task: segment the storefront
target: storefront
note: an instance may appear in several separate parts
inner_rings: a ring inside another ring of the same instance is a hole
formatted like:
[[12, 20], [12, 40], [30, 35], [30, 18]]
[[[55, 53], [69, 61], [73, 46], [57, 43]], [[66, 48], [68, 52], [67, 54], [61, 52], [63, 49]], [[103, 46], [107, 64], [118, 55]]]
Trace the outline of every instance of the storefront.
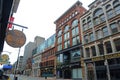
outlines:
[[120, 53], [115, 53], [117, 54], [111, 54], [98, 57], [96, 57], [89, 59], [84, 60], [86, 65], [86, 69], [87, 77], [88, 80], [110, 80], [108, 79], [113, 80], [120, 80], [120, 75], [119, 77], [120, 71]]

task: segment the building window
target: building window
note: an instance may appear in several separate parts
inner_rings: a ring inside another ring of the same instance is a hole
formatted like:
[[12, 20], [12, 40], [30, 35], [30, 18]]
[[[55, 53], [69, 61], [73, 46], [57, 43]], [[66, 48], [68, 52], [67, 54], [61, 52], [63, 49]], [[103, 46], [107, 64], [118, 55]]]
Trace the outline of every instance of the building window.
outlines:
[[83, 24], [83, 31], [84, 31], [88, 29], [88, 25], [87, 24]]
[[114, 42], [116, 50], [116, 51], [120, 51], [120, 37], [119, 39], [115, 39]]
[[67, 26], [69, 25], [65, 26], [64, 31], [65, 32], [67, 32], [69, 30], [69, 26]]
[[102, 8], [98, 8], [98, 9], [94, 11], [93, 16], [94, 25], [96, 25], [106, 20], [105, 19], [104, 13]]
[[107, 53], [112, 53], [112, 49], [110, 41], [106, 42], [105, 43]]
[[104, 54], [104, 50], [102, 42], [101, 44], [98, 44], [98, 47], [100, 55], [103, 55]]
[[86, 53], [86, 57], [90, 57], [90, 52], [89, 48], [87, 48], [85, 49]]
[[80, 56], [81, 54], [80, 49], [76, 49], [74, 50], [73, 50], [70, 52], [71, 56], [71, 61], [74, 62], [76, 61], [80, 61]]
[[80, 43], [80, 38], [81, 37], [77, 36], [76, 35], [77, 43]]
[[70, 41], [68, 40], [69, 41], [65, 41], [64, 44], [64, 48], [66, 48], [70, 47]]
[[80, 43], [80, 40], [79, 36], [75, 36], [77, 37], [72, 38], [72, 45], [76, 45]]
[[115, 12], [116, 14], [120, 14], [120, 5], [119, 5], [115, 7], [114, 6]]
[[110, 25], [112, 34], [113, 33], [119, 32], [118, 31], [117, 24], [115, 23], [111, 24]]
[[108, 29], [109, 28], [105, 27], [102, 29], [103, 33], [103, 37], [105, 37], [109, 35]]
[[84, 38], [85, 43], [88, 43], [89, 40], [88, 35], [85, 35]]
[[58, 51], [62, 50], [62, 44], [60, 44], [59, 46], [58, 44], [58, 50], [57, 48]]
[[58, 44], [62, 42], [62, 36], [61, 36], [59, 37], [58, 38]]
[[96, 33], [96, 38], [98, 39], [102, 38], [101, 30], [97, 30]]
[[109, 19], [115, 16], [114, 15], [114, 14], [112, 9], [108, 10], [110, 11], [106, 11], [108, 12], [106, 13], [108, 18]]
[[78, 20], [77, 19], [72, 22], [72, 27], [74, 27], [78, 25]]
[[64, 40], [65, 40], [69, 39], [70, 35], [69, 37], [69, 32], [68, 32], [64, 34]]
[[108, 12], [106, 12], [108, 19], [112, 18], [114, 16], [114, 12], [110, 4], [109, 3], [106, 7], [106, 11]]
[[101, 15], [100, 16], [100, 21], [103, 22], [105, 21], [105, 15], [103, 14]]
[[90, 35], [90, 41], [94, 41], [94, 36], [92, 32]]
[[96, 25], [100, 23], [100, 21], [98, 17], [94, 19], [94, 25]]
[[62, 35], [62, 31], [61, 29], [58, 33], [58, 36]]
[[88, 27], [91, 28], [92, 28], [92, 22], [90, 20], [88, 23]]
[[106, 7], [106, 9], [107, 11], [113, 8], [111, 6], [109, 3]]
[[72, 36], [78, 35], [79, 34], [79, 30], [78, 27], [76, 27], [72, 29]]
[[91, 55], [96, 56], [96, 51], [95, 46], [93, 46], [91, 47], [92, 53], [93, 54]]

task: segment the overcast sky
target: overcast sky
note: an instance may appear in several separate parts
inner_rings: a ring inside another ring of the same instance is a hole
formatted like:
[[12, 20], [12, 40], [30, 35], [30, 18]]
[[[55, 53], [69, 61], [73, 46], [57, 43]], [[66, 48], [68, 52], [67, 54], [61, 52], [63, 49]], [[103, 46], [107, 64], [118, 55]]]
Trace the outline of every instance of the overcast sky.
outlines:
[[[35, 42], [34, 41], [35, 36], [40, 36], [45, 38], [46, 39], [48, 38], [55, 33], [55, 26], [54, 21], [56, 20], [78, 0], [26, 0], [20, 0], [20, 3], [18, 8], [17, 13], [14, 14], [15, 19], [14, 22], [15, 23], [28, 27], [28, 29], [24, 29], [24, 33], [25, 33], [27, 39], [26, 44], [31, 41], [31, 42]], [[8, 51], [12, 53], [8, 56], [10, 56], [10, 60], [12, 64], [17, 60], [18, 50], [18, 48], [13, 48], [7, 45], [5, 41], [5, 43], [4, 50], [2, 51]], [[87, 9], [88, 9], [88, 5], [94, 1], [95, 0], [79, 0], [80, 1], [82, 2], [84, 7]], [[20, 55], [23, 55], [24, 53], [24, 45], [21, 49]], [[18, 29], [19, 28], [15, 26], [15, 28], [16, 28]], [[21, 29], [20, 27], [19, 29]], [[7, 52], [6, 54], [8, 54]], [[4, 53], [5, 55], [5, 52]]]

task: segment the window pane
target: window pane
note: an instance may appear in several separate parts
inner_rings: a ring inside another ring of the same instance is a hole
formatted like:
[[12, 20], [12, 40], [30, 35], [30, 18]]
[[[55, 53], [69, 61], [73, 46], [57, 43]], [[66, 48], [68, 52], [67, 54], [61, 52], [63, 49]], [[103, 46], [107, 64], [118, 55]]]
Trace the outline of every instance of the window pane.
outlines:
[[96, 51], [95, 46], [92, 46], [91, 48], [93, 56], [96, 56]]
[[103, 55], [104, 53], [104, 51], [103, 44], [98, 44], [98, 47], [100, 55]]
[[69, 26], [67, 26], [69, 25], [65, 26], [64, 32], [67, 32], [69, 30]]
[[76, 37], [72, 39], [72, 44], [75, 45], [77, 44]]
[[111, 10], [107, 11], [107, 15], [108, 19], [112, 18], [114, 15], [112, 8]]
[[72, 27], [74, 27], [78, 25], [78, 20], [74, 20], [72, 23]]
[[92, 28], [92, 22], [90, 20], [88, 23], [88, 27], [91, 28]]
[[94, 25], [96, 25], [100, 23], [99, 18], [95, 18], [94, 21]]
[[116, 39], [118, 40], [114, 40], [116, 51], [120, 51], [120, 39]]
[[86, 24], [84, 24], [83, 27], [83, 31], [87, 30], [88, 29], [88, 25]]
[[118, 32], [117, 26], [116, 23], [114, 23], [110, 25], [112, 33], [114, 33]]
[[103, 36], [105, 37], [109, 35], [107, 27], [105, 27], [101, 30], [103, 30]]
[[89, 48], [84, 49], [86, 50], [86, 57], [90, 57], [90, 52]]
[[115, 8], [115, 12], [116, 14], [120, 14], [120, 5], [116, 7]]
[[106, 42], [105, 43], [107, 53], [112, 53], [112, 49], [110, 41]]
[[100, 30], [99, 30], [97, 31], [96, 32], [96, 38], [98, 39], [102, 38], [102, 35]]
[[103, 22], [105, 21], [105, 16], [103, 15], [100, 16], [100, 21]]
[[92, 32], [90, 35], [90, 41], [93, 41], [94, 40], [94, 36]]
[[88, 43], [88, 36], [86, 36], [88, 35], [84, 36], [84, 39], [85, 43]]

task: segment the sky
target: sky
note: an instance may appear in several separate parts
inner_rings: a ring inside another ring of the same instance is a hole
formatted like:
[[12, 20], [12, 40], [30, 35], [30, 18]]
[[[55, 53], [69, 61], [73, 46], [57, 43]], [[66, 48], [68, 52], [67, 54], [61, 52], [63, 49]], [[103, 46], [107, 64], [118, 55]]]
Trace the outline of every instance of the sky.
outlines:
[[[48, 38], [55, 33], [56, 25], [54, 24], [54, 20], [55, 21], [66, 11], [77, 1], [79, 1], [77, 0], [20, 0], [20, 2], [18, 8], [17, 13], [16, 13], [13, 15], [15, 19], [14, 18], [14, 23], [28, 27], [28, 29], [24, 29], [23, 31], [26, 36], [26, 42], [24, 46], [22, 47], [21, 48], [20, 52], [20, 56], [23, 56], [24, 54], [24, 49], [25, 45], [29, 42], [34, 42], [34, 38], [37, 36], [44, 37], [46, 39]], [[19, 49], [17, 48], [10, 47], [6, 42], [5, 43], [3, 51], [2, 55], [3, 54], [8, 54], [10, 59], [11, 64], [12, 64], [17, 60], [18, 54]], [[86, 7], [84, 8], [89, 9], [88, 6], [90, 4], [95, 0], [79, 0], [80, 1], [83, 3], [83, 7]], [[15, 29], [22, 30], [22, 28], [15, 26], [14, 27]], [[11, 53], [8, 53], [9, 51]], [[8, 52], [6, 52], [7, 50]]]

